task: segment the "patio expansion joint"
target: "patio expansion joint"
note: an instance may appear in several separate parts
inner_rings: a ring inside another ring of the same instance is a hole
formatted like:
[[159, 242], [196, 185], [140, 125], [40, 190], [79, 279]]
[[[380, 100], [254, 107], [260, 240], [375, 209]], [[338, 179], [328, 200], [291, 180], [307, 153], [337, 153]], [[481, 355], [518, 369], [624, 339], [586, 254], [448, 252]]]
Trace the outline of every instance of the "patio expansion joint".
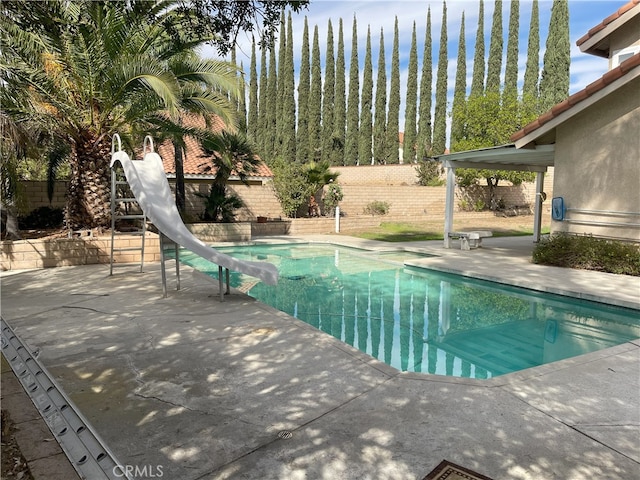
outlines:
[[[387, 383], [399, 377], [399, 373], [398, 375], [389, 376], [385, 379], [349, 398], [339, 404], [312, 418], [296, 427], [288, 430], [294, 434], [317, 421], [326, 417], [348, 405], [354, 401]], [[208, 478], [217, 471], [220, 471], [233, 464], [277, 442], [289, 441], [276, 436], [275, 438], [263, 443], [235, 458], [193, 479], [198, 480]]]
[[570, 429], [578, 434], [587, 438], [605, 448], [639, 465], [640, 465], [639, 461], [632, 457], [591, 435], [581, 430], [581, 428], [593, 426], [637, 426], [633, 424], [624, 424], [620, 425], [614, 424], [576, 424], [570, 423], [540, 408], [533, 405], [517, 395], [509, 389], [505, 389], [507, 393], [515, 398], [528, 407], [534, 410], [560, 424]]

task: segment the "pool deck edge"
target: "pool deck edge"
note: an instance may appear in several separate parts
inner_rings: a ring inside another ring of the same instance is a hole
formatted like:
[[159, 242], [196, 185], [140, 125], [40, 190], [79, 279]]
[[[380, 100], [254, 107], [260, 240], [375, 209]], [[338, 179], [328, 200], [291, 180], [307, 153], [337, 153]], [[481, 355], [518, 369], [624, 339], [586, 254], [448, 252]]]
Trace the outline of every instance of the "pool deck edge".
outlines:
[[[550, 480], [629, 479], [640, 471], [640, 339], [596, 352], [488, 380], [468, 380], [398, 372], [302, 322], [235, 291], [219, 303], [216, 283], [205, 282], [185, 269], [181, 291], [169, 290], [168, 298], [162, 299], [159, 264], [148, 264], [142, 274], [124, 268], [112, 277], [106, 265], [2, 273], [2, 315], [29, 347], [42, 351], [39, 358], [124, 465], [143, 467], [153, 474], [161, 466], [164, 478], [191, 480], [238, 478], [288, 479], [422, 478], [445, 458], [495, 479]], [[505, 279], [531, 276], [531, 283], [571, 284], [571, 290], [640, 306], [640, 279], [590, 272], [563, 271], [528, 263], [526, 239], [516, 239], [511, 249], [508, 239], [492, 238], [483, 248], [467, 252], [442, 249], [440, 243], [416, 242], [391, 246], [436, 252], [439, 256], [424, 261], [481, 275], [500, 275]], [[295, 239], [299, 241], [336, 241], [354, 246], [373, 244], [350, 237], [327, 235]]]

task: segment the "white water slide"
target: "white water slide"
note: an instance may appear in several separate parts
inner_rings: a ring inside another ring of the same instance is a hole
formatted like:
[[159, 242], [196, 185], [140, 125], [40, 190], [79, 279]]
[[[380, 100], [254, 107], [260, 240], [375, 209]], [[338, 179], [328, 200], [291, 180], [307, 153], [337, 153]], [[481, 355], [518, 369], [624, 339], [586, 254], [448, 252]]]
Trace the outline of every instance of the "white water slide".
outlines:
[[267, 284], [274, 285], [278, 280], [278, 271], [274, 264], [266, 262], [253, 262], [240, 260], [220, 252], [210, 247], [192, 234], [185, 226], [178, 212], [164, 169], [162, 160], [158, 154], [153, 151], [153, 143], [150, 137], [145, 137], [142, 160], [132, 160], [127, 153], [121, 150], [120, 137], [116, 134], [113, 138], [112, 147], [111, 168], [117, 161], [122, 165], [127, 181], [134, 196], [144, 213], [160, 232], [178, 245], [219, 266], [219, 274], [222, 267], [260, 279]]

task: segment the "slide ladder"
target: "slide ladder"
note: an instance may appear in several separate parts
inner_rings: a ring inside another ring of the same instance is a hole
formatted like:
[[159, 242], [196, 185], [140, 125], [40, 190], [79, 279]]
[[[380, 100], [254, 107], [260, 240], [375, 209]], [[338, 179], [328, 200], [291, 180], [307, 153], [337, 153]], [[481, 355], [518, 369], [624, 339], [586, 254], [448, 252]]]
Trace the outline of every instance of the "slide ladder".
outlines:
[[[143, 272], [146, 229], [147, 218], [141, 210], [134, 195], [130, 191], [124, 172], [115, 164], [111, 164], [111, 238], [110, 261], [110, 275], [113, 275], [113, 269], [115, 264], [114, 257], [114, 253], [129, 252], [140, 252], [140, 272]], [[120, 224], [120, 236], [130, 236], [134, 238], [139, 238], [139, 242], [133, 245], [129, 242], [129, 246], [115, 248], [115, 238], [116, 224]], [[116, 141], [117, 143], [117, 151], [121, 150], [120, 138], [116, 134], [112, 140], [112, 155], [116, 150]], [[130, 223], [130, 227], [121, 226], [123, 221]]]
[[[143, 213], [157, 228], [160, 234], [163, 292], [166, 297], [165, 245], [174, 246], [176, 250], [176, 270], [178, 278], [177, 290], [179, 287], [179, 260], [178, 247], [180, 246], [217, 265], [219, 272], [220, 299], [223, 300], [225, 292], [229, 294], [229, 270], [255, 277], [267, 284], [274, 285], [278, 280], [278, 271], [274, 264], [264, 262], [244, 261], [215, 250], [197, 238], [186, 228], [178, 211], [169, 185], [161, 158], [153, 149], [153, 140], [148, 135], [144, 140], [142, 160], [133, 160], [121, 149], [119, 136], [115, 134], [113, 143], [111, 167], [120, 162], [132, 193]], [[223, 269], [226, 270], [226, 289], [223, 288]], [[118, 149], [114, 149], [117, 141]]]

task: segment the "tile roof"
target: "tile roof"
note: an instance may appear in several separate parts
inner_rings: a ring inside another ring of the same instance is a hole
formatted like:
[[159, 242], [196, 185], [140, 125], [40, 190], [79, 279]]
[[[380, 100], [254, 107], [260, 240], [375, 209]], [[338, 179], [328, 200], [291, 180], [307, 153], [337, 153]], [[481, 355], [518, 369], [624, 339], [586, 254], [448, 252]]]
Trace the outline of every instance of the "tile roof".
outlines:
[[[185, 177], [206, 177], [213, 178], [216, 173], [216, 169], [212, 161], [212, 156], [205, 153], [197, 141], [192, 137], [185, 137], [185, 149], [183, 161], [183, 168]], [[156, 147], [156, 150], [162, 159], [164, 167], [166, 173], [171, 176], [175, 175], [175, 154], [174, 147], [171, 141], [167, 140]], [[261, 162], [255, 173], [249, 175], [249, 178], [256, 178], [273, 177], [273, 173], [265, 163]], [[196, 117], [188, 117], [184, 122], [190, 126], [201, 128], [205, 128], [205, 123], [203, 119]], [[220, 119], [215, 118], [211, 127], [213, 131], [218, 132], [222, 130], [224, 126]]]
[[615, 12], [606, 18], [601, 22], [597, 25], [590, 29], [584, 36], [577, 40], [576, 45], [580, 46], [617, 19], [640, 3], [640, 0], [631, 0], [626, 4], [621, 7]]
[[559, 103], [517, 132], [512, 135], [510, 139], [514, 143], [565, 112], [569, 110], [579, 103], [587, 99], [608, 85], [619, 79], [640, 66], [640, 52], [629, 58], [616, 67], [606, 73], [601, 77], [582, 90], [572, 95], [563, 101]]

